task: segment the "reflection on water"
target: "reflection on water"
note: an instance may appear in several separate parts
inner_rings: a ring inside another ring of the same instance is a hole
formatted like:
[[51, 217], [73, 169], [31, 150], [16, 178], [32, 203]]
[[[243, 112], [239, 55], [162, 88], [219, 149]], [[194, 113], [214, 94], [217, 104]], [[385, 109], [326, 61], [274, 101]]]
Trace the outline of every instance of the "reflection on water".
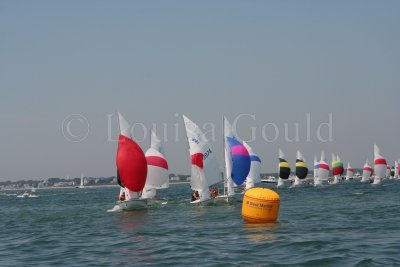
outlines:
[[259, 243], [267, 240], [272, 243], [277, 242], [276, 237], [276, 233], [275, 235], [274, 231], [282, 226], [278, 223], [263, 223], [251, 224], [253, 223], [244, 222], [243, 225], [243, 229], [245, 233], [247, 238], [254, 243]]
[[146, 223], [148, 219], [149, 215], [147, 210], [136, 210], [132, 211], [125, 211], [118, 213], [117, 219], [118, 218], [119, 219], [119, 223], [118, 223], [121, 229], [122, 230], [129, 233], [142, 229]]

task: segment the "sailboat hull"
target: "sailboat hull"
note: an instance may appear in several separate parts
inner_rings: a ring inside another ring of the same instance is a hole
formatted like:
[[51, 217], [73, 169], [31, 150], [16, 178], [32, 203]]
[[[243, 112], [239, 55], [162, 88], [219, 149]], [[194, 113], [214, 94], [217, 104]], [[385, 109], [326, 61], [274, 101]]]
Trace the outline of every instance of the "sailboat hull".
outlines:
[[222, 195], [215, 197], [213, 200], [215, 204], [231, 204], [235, 202], [236, 202], [236, 200], [235, 195], [230, 196], [226, 195]]
[[199, 205], [208, 205], [213, 204], [213, 200], [215, 199], [211, 198], [208, 198], [210, 199], [200, 199], [193, 201], [189, 202], [192, 204]]
[[136, 210], [146, 209], [148, 206], [147, 200], [143, 199], [132, 199], [130, 200], [117, 202], [117, 207], [118, 205], [120, 209], [125, 211]]

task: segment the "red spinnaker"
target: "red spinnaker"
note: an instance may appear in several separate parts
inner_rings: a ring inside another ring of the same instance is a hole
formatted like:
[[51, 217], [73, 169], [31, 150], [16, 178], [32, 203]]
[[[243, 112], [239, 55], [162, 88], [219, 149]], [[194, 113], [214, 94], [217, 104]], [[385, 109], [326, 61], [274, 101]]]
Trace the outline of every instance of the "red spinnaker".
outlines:
[[137, 192], [142, 191], [145, 185], [147, 174], [147, 162], [144, 153], [137, 143], [123, 135], [119, 135], [118, 148], [117, 152], [116, 163], [120, 178], [123, 183], [125, 187], [132, 191]]
[[332, 171], [333, 175], [342, 175], [344, 171], [343, 166], [339, 166], [337, 167], [333, 167]]

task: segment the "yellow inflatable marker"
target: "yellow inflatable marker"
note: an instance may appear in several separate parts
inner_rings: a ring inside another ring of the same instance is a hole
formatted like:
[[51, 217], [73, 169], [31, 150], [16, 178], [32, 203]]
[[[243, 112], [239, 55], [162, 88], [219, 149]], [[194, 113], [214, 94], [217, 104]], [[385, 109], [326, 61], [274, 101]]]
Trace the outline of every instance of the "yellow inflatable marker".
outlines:
[[280, 196], [275, 192], [269, 189], [265, 188], [253, 188], [246, 191], [243, 198], [242, 207], [242, 218], [248, 222], [255, 223], [261, 223], [276, 222], [279, 212], [280, 200]]

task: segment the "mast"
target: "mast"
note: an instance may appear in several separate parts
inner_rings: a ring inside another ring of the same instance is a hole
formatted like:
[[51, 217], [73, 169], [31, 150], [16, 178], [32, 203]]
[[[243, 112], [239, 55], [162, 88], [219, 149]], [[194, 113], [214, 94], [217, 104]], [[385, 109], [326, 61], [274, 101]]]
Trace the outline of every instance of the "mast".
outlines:
[[223, 186], [224, 190], [224, 195], [226, 195], [227, 183], [227, 176], [226, 159], [225, 155], [226, 151], [225, 133], [225, 117], [223, 114], [222, 119], [222, 126], [223, 124], [222, 131], [223, 148], [224, 168], [224, 182]]

